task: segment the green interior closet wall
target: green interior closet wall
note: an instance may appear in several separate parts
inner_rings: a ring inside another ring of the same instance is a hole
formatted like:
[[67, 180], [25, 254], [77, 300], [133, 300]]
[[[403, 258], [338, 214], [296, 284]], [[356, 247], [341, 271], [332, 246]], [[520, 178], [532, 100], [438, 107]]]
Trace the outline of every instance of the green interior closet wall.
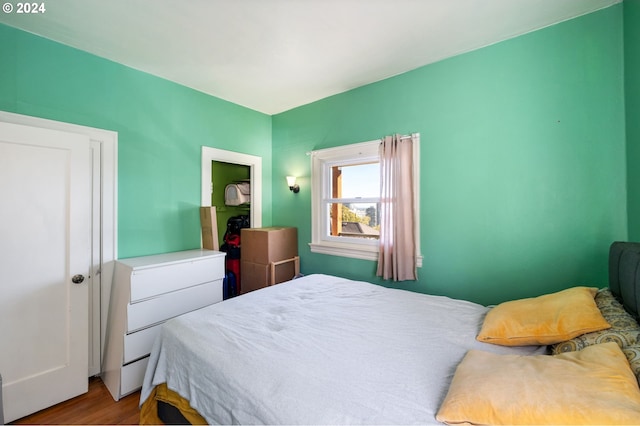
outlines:
[[[182, 250], [200, 247], [200, 226], [198, 209], [201, 195], [201, 145], [259, 156], [263, 158], [263, 180], [271, 182], [271, 117], [127, 67], [0, 24], [0, 110], [111, 130], [118, 132], [118, 250], [120, 258]], [[263, 199], [263, 223], [269, 224], [271, 219], [271, 187], [265, 184]]]
[[640, 241], [640, 0], [624, 0], [624, 35], [625, 57], [625, 83], [626, 115], [628, 198], [629, 241]]
[[[303, 273], [326, 272], [412, 290], [464, 298], [482, 303], [496, 303], [508, 299], [539, 294], [581, 284], [605, 286], [607, 282], [607, 250], [612, 240], [627, 238], [624, 114], [622, 4], [459, 56], [276, 115], [273, 119], [273, 219], [276, 224], [298, 226]], [[375, 262], [356, 260], [310, 253], [310, 161], [306, 151], [376, 139], [388, 134], [421, 132], [420, 240], [424, 259], [418, 282], [392, 283], [375, 279]], [[290, 174], [299, 176], [300, 194], [291, 194], [283, 178]]]

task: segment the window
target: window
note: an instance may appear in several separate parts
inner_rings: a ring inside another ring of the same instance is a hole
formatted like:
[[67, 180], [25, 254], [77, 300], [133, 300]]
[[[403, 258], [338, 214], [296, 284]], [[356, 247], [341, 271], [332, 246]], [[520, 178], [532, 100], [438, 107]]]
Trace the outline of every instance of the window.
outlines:
[[379, 204], [379, 174], [380, 176], [379, 161], [369, 161], [365, 163], [326, 164], [326, 172], [330, 177], [329, 190], [322, 199], [323, 209], [327, 211], [327, 217], [322, 221], [328, 225], [323, 231], [323, 235], [329, 240], [336, 237], [340, 239], [349, 238], [359, 238], [354, 243], [377, 241], [379, 237], [379, 222], [378, 218]]
[[380, 191], [379, 140], [312, 152], [312, 241], [310, 245], [312, 252], [376, 260], [378, 251], [379, 225], [378, 215]]
[[[377, 261], [379, 249], [379, 218], [380, 174], [379, 152], [380, 140], [325, 149], [312, 152], [312, 240], [310, 247], [312, 252]], [[417, 162], [414, 166], [416, 195], [419, 193], [419, 170]], [[415, 144], [414, 158], [419, 158], [419, 147]], [[418, 266], [421, 266], [422, 256], [418, 256]], [[416, 234], [419, 236], [419, 226], [416, 226]], [[417, 207], [416, 216], [419, 217], [419, 208]], [[419, 253], [419, 237], [417, 251]]]

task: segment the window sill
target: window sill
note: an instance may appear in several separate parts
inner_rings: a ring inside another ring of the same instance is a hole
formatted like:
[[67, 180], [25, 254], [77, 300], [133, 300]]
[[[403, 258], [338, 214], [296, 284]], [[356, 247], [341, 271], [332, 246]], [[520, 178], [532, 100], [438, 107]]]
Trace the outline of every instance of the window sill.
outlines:
[[[369, 247], [361, 247], [353, 245], [319, 243], [309, 243], [309, 246], [312, 253], [326, 254], [336, 256], [353, 258], [365, 260], [376, 261], [378, 260], [378, 250], [376, 246], [375, 248]], [[422, 267], [423, 259], [423, 255], [417, 255], [417, 267]]]
[[348, 257], [366, 260], [377, 261], [378, 257], [378, 252], [377, 247], [361, 247], [353, 245], [330, 244], [324, 243], [319, 244], [317, 243], [309, 243], [311, 252], [316, 253], [325, 254], [344, 257]]

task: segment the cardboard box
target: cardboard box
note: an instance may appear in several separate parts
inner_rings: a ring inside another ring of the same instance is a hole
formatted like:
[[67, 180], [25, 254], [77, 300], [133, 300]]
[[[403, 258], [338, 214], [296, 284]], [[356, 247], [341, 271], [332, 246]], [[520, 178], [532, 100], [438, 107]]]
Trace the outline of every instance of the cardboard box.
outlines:
[[269, 263], [292, 258], [298, 255], [297, 236], [297, 228], [293, 227], [266, 227], [264, 228], [245, 228], [241, 230], [241, 234], [242, 260], [244, 261], [266, 265]]
[[255, 290], [269, 286], [270, 265], [248, 262], [241, 259], [241, 266], [240, 273], [242, 277], [241, 293], [243, 294]]
[[300, 260], [298, 256], [296, 257], [276, 262], [270, 262], [270, 284], [273, 285], [287, 281], [288, 281], [296, 277], [300, 272]]
[[216, 206], [200, 207], [200, 216], [202, 235], [202, 247], [206, 249], [215, 250], [219, 250], [219, 244], [217, 223]]
[[[299, 263], [293, 260], [299, 258], [295, 257], [290, 260], [267, 264], [255, 263], [241, 260], [241, 267], [240, 274], [242, 277], [241, 294], [245, 293], [272, 285], [288, 281], [294, 278], [299, 271]], [[272, 282], [271, 278], [272, 266], [274, 270], [274, 278]]]

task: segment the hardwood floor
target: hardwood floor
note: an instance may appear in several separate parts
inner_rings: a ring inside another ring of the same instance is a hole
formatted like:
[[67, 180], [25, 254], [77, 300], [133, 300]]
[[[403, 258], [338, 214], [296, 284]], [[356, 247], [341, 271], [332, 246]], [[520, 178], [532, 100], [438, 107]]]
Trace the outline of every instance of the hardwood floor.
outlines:
[[118, 402], [114, 401], [105, 385], [99, 378], [89, 378], [89, 391], [85, 394], [20, 419], [10, 424], [19, 425], [31, 424], [50, 425], [99, 425], [108, 425], [139, 424], [139, 410], [138, 406], [140, 395], [139, 391], [125, 397]]

